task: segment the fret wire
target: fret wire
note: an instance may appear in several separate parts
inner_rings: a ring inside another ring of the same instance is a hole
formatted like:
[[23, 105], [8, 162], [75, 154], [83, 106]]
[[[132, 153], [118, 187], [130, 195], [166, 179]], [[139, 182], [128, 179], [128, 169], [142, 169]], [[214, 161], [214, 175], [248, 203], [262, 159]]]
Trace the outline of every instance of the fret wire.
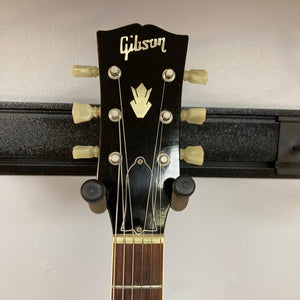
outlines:
[[[157, 266], [151, 270], [153, 278], [152, 283], [148, 281], [144, 282], [142, 289], [137, 280], [132, 287], [130, 283], [127, 279], [123, 285], [120, 275], [124, 272], [120, 266], [122, 266], [123, 252], [123, 243], [116, 243], [116, 239], [112, 242], [117, 245], [116, 252], [113, 254], [117, 259], [115, 278], [116, 278], [115, 285], [111, 287], [114, 292], [115, 290], [115, 300], [121, 300], [123, 292], [124, 290], [124, 298], [128, 300], [132, 296], [140, 298], [140, 294], [142, 290], [148, 293], [144, 292], [142, 297], [153, 297], [148, 300], [153, 300], [162, 299], [163, 289], [163, 266], [158, 262], [163, 260], [162, 255], [163, 255], [164, 243], [157, 243], [152, 245], [153, 249], [153, 266]], [[145, 244], [144, 249], [149, 253], [144, 258], [148, 257], [144, 263], [148, 263], [148, 267], [149, 269], [150, 257], [150, 251], [151, 244]], [[129, 262], [131, 258], [131, 251], [128, 250], [133, 248], [131, 243], [125, 245], [126, 249], [126, 258]], [[129, 263], [126, 262], [124, 271], [126, 275], [126, 278], [130, 278], [131, 269]], [[139, 253], [137, 262], [137, 269], [141, 263], [141, 253]], [[141, 250], [142, 244], [138, 244], [134, 245]], [[155, 288], [160, 285], [162, 287], [159, 289]], [[149, 274], [148, 271], [144, 270], [145, 271]]]
[[[123, 234], [113, 235], [114, 242], [115, 240], [117, 244], [123, 244], [125, 239], [126, 244], [131, 244], [133, 243], [138, 244], [142, 244], [143, 242], [143, 238], [142, 236], [134, 235], [134, 238], [130, 235], [127, 234], [124, 238]], [[154, 244], [163, 244], [164, 242], [164, 235], [162, 234], [157, 234], [153, 235], [153, 238], [150, 238], [150, 235], [145, 235], [144, 240], [144, 244], [151, 244], [151, 242]]]
[[[161, 289], [164, 287], [161, 285], [145, 285], [141, 286], [135, 285], [134, 284], [133, 289], [141, 289], [139, 288], [146, 289]], [[133, 287], [130, 285], [115, 285], [115, 289], [130, 289]]]

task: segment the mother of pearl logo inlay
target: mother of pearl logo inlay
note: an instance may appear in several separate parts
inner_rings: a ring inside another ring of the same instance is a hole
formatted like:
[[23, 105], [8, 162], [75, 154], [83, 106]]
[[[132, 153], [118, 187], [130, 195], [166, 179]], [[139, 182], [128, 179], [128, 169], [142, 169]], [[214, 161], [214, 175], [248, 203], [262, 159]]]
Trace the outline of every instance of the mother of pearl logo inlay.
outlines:
[[152, 105], [148, 100], [150, 96], [152, 89], [147, 90], [143, 83], [141, 83], [135, 90], [132, 86], [131, 88], [134, 99], [130, 103], [135, 114], [137, 118], [144, 118], [148, 111]]
[[138, 36], [139, 35], [131, 35], [129, 36], [125, 36], [121, 37], [120, 42], [120, 53], [125, 55], [124, 59], [125, 59], [126, 62], [130, 53], [133, 52], [143, 51], [152, 48], [160, 47], [162, 52], [164, 53], [168, 51], [165, 48], [166, 37], [161, 37], [157, 38], [147, 39], [139, 41]]

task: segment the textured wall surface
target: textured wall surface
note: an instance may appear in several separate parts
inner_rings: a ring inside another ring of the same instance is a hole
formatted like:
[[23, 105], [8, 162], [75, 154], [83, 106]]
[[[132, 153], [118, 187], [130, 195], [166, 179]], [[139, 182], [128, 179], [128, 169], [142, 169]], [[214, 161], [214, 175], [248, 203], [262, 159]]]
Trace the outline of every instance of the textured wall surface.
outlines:
[[[183, 90], [183, 106], [202, 106], [300, 109], [300, 4], [299, 0], [237, 1], [175, 1], [40, 1], [0, 0], [0, 101], [99, 102], [99, 85], [97, 79], [73, 79], [70, 72], [73, 64], [97, 64], [96, 30], [114, 28], [135, 22], [154, 24], [172, 32], [188, 34], [190, 38], [186, 68], [205, 68], [209, 73], [209, 85], [199, 86], [186, 83]], [[167, 225], [165, 267], [165, 299], [260, 300], [298, 300], [300, 296], [300, 180], [201, 179], [196, 179], [197, 189], [188, 208], [182, 213], [170, 213]], [[98, 216], [91, 214], [79, 196], [79, 187], [86, 178], [56, 177], [12, 177], [0, 177], [0, 300], [60, 300], [109, 299], [110, 277], [111, 233], [108, 214]]]

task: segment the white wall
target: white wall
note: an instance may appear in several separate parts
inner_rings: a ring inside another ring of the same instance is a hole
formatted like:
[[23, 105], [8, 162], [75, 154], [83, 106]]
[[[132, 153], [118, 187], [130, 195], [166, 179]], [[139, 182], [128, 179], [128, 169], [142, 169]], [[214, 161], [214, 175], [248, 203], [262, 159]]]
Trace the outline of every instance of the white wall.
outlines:
[[[144, 24], [151, 23], [175, 33], [189, 34], [190, 40], [186, 68], [206, 68], [209, 73], [209, 84], [205, 87], [185, 83], [183, 91], [183, 104], [193, 106], [280, 108], [300, 109], [300, 4], [299, 0], [270, 1], [168, 1], [40, 1], [0, 0], [0, 101], [39, 101], [64, 102], [83, 101], [98, 104], [99, 98], [98, 80], [73, 79], [70, 72], [73, 64], [97, 64], [97, 51], [95, 33], [98, 29], [110, 29], [136, 22]], [[196, 179], [196, 181], [197, 189], [188, 208], [182, 213], [170, 213], [167, 225], [165, 280], [165, 299], [258, 300], [300, 300], [300, 180]], [[80, 197], [78, 189], [86, 178], [3, 176], [0, 180], [0, 300], [60, 300], [109, 299], [110, 277], [111, 233], [108, 214], [98, 216], [91, 214]]]

